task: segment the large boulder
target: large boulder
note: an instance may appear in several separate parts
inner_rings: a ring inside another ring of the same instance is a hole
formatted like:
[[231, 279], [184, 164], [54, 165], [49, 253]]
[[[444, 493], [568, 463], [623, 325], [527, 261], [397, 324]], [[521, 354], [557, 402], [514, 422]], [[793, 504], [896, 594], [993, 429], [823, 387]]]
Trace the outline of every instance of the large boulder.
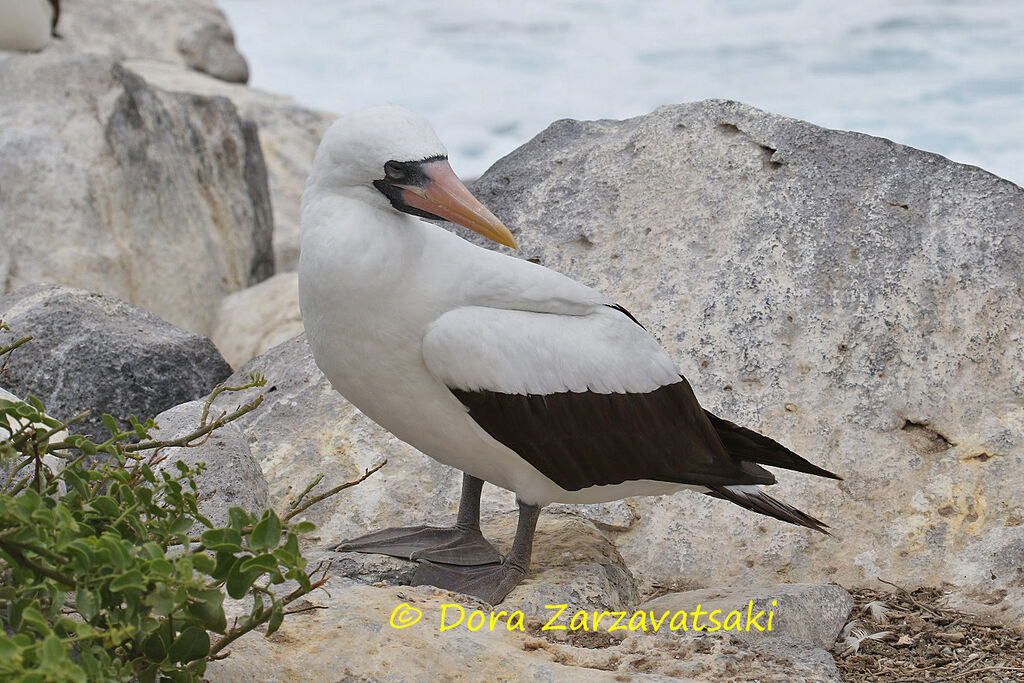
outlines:
[[10, 55], [0, 60], [0, 180], [0, 277], [4, 293], [29, 282], [52, 281], [114, 295], [143, 306], [182, 327], [208, 333], [221, 298], [273, 274], [272, 223], [265, 168], [254, 124], [242, 120], [227, 98], [160, 91], [109, 57], [43, 55]]
[[[235, 423], [229, 423], [187, 446], [167, 448], [161, 451], [162, 460], [153, 469], [173, 474], [177, 472], [176, 463], [181, 462], [191, 467], [201, 464], [206, 466], [196, 480], [199, 495], [198, 510], [216, 526], [226, 525], [229, 520], [229, 508], [237, 506], [259, 517], [268, 506], [268, 486], [257, 461], [250, 451], [248, 441]], [[153, 438], [165, 441], [180, 439], [195, 432], [201, 425], [206, 401], [194, 400], [176, 406], [159, 414], [155, 418], [158, 428], [151, 431]], [[195, 535], [201, 534], [206, 528], [198, 521], [191, 532]], [[210, 413], [207, 420], [214, 420], [220, 413]]]
[[846, 586], [873, 585], [879, 576], [904, 583], [952, 586], [955, 600], [1009, 621], [1024, 620], [1024, 538], [1019, 489], [1024, 467], [1024, 189], [977, 168], [867, 135], [829, 130], [725, 100], [670, 106], [628, 121], [559, 121], [491, 168], [472, 189], [515, 233], [524, 255], [602, 290], [627, 308], [664, 344], [709, 410], [773, 437], [846, 479], [840, 484], [784, 471], [771, 493], [826, 520], [835, 535], [830, 538], [747, 513], [725, 502], [687, 494], [637, 500], [635, 523], [612, 537], [642, 587], [660, 583], [688, 588], [781, 581], [834, 581]]
[[77, 0], [62, 4], [59, 25], [61, 39], [52, 44], [51, 50], [67, 53], [91, 52], [110, 55], [118, 59], [144, 58], [186, 67], [229, 82], [245, 83], [249, 76], [246, 60], [235, 48], [233, 33], [225, 16], [212, 0], [124, 0], [114, 3], [103, 0]]
[[306, 179], [321, 138], [336, 116], [302, 106], [290, 97], [221, 81], [168, 63], [142, 59], [127, 61], [128, 68], [144, 77], [148, 82], [164, 90], [213, 96], [222, 95], [231, 99], [243, 117], [256, 123], [267, 170], [274, 225], [273, 245], [276, 267], [279, 272], [296, 270], [299, 251], [299, 206]]
[[[541, 630], [558, 609], [523, 614], [523, 630], [518, 630], [513, 607], [496, 608], [493, 623], [490, 608], [470, 598], [427, 587], [371, 587], [333, 576], [321, 591], [312, 592], [301, 604], [303, 612], [286, 617], [279, 631], [268, 638], [256, 631], [232, 643], [230, 657], [209, 664], [206, 675], [210, 681], [278, 681], [331, 679], [415, 681], [427, 679], [462, 680], [617, 681], [732, 680], [739, 681], [842, 680], [830, 655], [820, 648], [768, 639], [756, 644], [721, 632], [696, 634], [670, 630], [664, 620], [658, 632], [625, 627], [610, 633], [606, 630], [616, 617], [606, 618], [598, 631]], [[230, 601], [226, 606], [229, 618], [246, 614], [246, 606]], [[551, 625], [571, 626], [571, 616], [565, 613]], [[554, 639], [553, 634], [573, 634]]]
[[152, 417], [166, 409], [205, 395], [230, 373], [230, 368], [207, 337], [179, 329], [144, 310], [114, 298], [55, 285], [30, 285], [0, 299], [0, 318], [10, 326], [10, 331], [0, 332], [0, 346], [28, 335], [33, 339], [10, 354], [2, 379], [5, 387], [18, 396], [34, 395], [44, 403], [49, 414], [64, 421], [87, 409], [92, 414], [74, 426], [73, 431], [99, 438], [109, 436], [102, 424], [101, 414], [108, 413], [126, 425], [130, 413], [142, 419]]

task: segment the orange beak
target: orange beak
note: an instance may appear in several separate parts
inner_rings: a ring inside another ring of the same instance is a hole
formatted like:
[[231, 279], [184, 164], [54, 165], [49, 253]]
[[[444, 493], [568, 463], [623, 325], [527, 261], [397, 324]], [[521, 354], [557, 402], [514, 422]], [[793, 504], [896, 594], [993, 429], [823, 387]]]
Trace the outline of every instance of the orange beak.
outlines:
[[512, 234], [502, 222], [472, 195], [456, 175], [446, 159], [437, 159], [421, 166], [427, 180], [421, 185], [395, 185], [402, 190], [401, 200], [412, 207], [430, 213], [468, 228], [495, 242], [518, 250], [518, 246]]

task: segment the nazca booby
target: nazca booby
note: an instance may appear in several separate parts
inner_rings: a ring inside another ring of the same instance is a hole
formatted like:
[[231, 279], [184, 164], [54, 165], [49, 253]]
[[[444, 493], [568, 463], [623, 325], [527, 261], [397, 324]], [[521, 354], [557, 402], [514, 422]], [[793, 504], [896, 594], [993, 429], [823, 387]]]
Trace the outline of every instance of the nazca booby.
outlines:
[[[672, 360], [630, 314], [599, 292], [542, 266], [477, 246], [422, 218], [447, 220], [469, 228], [507, 247], [518, 248], [510, 231], [463, 186], [448, 164], [446, 150], [426, 120], [404, 109], [387, 105], [344, 115], [328, 129], [318, 149], [302, 200], [299, 275], [300, 304], [308, 340], [318, 365], [337, 390], [375, 422], [424, 453], [465, 473], [457, 524], [450, 528], [419, 526], [382, 530], [339, 545], [339, 549], [388, 554], [420, 561], [414, 581], [475, 595], [493, 604], [500, 602], [528, 571], [539, 509], [550, 502], [591, 503], [691, 489], [728, 500], [751, 510], [823, 532], [825, 524], [765, 494], [759, 486], [776, 482], [762, 464], [838, 479], [770, 439], [704, 411]], [[503, 559], [482, 535], [479, 528], [480, 495], [484, 480], [516, 493], [521, 512], [512, 551]]]
[[59, 0], [0, 0], [0, 50], [19, 51], [36, 51], [46, 46], [52, 36], [56, 34], [56, 25], [60, 11]]

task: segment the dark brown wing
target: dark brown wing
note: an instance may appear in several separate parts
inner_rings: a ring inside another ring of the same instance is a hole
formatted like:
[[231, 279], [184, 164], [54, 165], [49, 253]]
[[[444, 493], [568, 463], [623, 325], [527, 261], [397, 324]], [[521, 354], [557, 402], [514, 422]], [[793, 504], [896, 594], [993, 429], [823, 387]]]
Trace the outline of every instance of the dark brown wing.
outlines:
[[705, 413], [717, 432], [724, 446], [729, 454], [741, 460], [841, 480], [841, 477], [810, 462], [770, 438], [752, 430], [745, 428], [705, 411]]
[[634, 480], [652, 480], [701, 485], [774, 484], [775, 476], [752, 462], [746, 462], [729, 454], [684, 377], [679, 381], [646, 393], [624, 393], [566, 392], [543, 395], [510, 394], [488, 391], [451, 390], [468, 409], [472, 418], [487, 432], [565, 490], [577, 490], [596, 485], [617, 484]]

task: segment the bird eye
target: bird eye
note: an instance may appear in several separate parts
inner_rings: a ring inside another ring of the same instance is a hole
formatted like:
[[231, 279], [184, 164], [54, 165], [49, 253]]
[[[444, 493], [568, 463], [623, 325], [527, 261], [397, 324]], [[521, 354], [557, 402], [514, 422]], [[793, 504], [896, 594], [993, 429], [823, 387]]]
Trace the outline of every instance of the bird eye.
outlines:
[[403, 180], [407, 177], [407, 173], [403, 165], [398, 162], [392, 161], [388, 161], [384, 167], [385, 173], [388, 179], [394, 181], [399, 181]]

